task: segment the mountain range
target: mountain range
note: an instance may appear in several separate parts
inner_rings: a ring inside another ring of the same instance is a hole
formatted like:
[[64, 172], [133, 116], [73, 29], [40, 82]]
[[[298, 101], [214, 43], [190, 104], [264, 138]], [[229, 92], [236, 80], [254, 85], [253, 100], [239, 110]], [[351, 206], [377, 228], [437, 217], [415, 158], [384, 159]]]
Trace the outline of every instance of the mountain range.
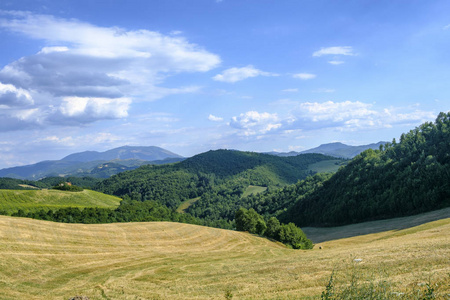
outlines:
[[[38, 180], [42, 178], [54, 176], [64, 177], [69, 176], [89, 176], [99, 178], [107, 178], [115, 174], [125, 171], [135, 169], [143, 165], [150, 164], [161, 164], [172, 163], [184, 160], [186, 158], [162, 148], [154, 146], [124, 146], [102, 152], [92, 151], [87, 151], [71, 154], [59, 160], [54, 160], [44, 161], [29, 165], [0, 169], [0, 177], [6, 177], [31, 180]], [[292, 151], [287, 153], [273, 152], [265, 153], [268, 154], [286, 157], [309, 153], [317, 153], [342, 158], [352, 158], [363, 151], [369, 149], [378, 149], [380, 145], [385, 144], [385, 142], [378, 142], [380, 143], [357, 146], [351, 146], [340, 143], [332, 143], [320, 145], [319, 147], [300, 152], [296, 152]]]
[[368, 149], [373, 149], [375, 150], [380, 148], [380, 146], [385, 144], [388, 142], [379, 141], [381, 142], [366, 145], [354, 146], [347, 145], [342, 143], [338, 142], [323, 144], [315, 148], [299, 152], [292, 151], [284, 153], [282, 152], [269, 152], [269, 154], [280, 156], [296, 156], [300, 154], [313, 153], [317, 153], [336, 157], [349, 159], [353, 158], [362, 152]]
[[144, 147], [130, 146], [124, 146], [103, 152], [89, 151], [71, 154], [59, 160], [54, 160], [44, 161], [29, 165], [2, 169], [0, 171], [0, 177], [6, 177], [31, 180], [38, 180], [42, 178], [54, 176], [62, 177], [69, 176], [89, 176], [99, 178], [107, 178], [117, 173], [138, 168], [143, 165], [150, 164], [161, 164], [177, 162], [185, 159], [179, 155], [162, 148], [153, 146]]

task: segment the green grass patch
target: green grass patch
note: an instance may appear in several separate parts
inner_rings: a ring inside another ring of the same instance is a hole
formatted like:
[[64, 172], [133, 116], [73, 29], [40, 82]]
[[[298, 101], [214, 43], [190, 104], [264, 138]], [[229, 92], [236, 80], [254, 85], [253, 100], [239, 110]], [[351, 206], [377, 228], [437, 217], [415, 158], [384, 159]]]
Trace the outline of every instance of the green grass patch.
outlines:
[[16, 212], [20, 209], [26, 212], [41, 210], [58, 209], [68, 207], [77, 207], [81, 208], [90, 207], [111, 208], [113, 209], [119, 206], [121, 199], [117, 197], [89, 190], [85, 190], [80, 192], [72, 192], [56, 190], [0, 190], [0, 210], [4, 211], [10, 214]]
[[246, 197], [250, 195], [257, 194], [263, 192], [267, 190], [267, 187], [257, 186], [249, 185], [243, 194], [242, 197]]
[[333, 173], [337, 172], [340, 167], [345, 165], [348, 162], [338, 159], [336, 160], [328, 160], [322, 161], [309, 165], [309, 170], [319, 173]]
[[186, 210], [194, 203], [199, 200], [200, 200], [200, 197], [196, 197], [196, 198], [189, 199], [181, 203], [179, 207], [178, 207], [176, 211], [179, 213], [185, 213]]

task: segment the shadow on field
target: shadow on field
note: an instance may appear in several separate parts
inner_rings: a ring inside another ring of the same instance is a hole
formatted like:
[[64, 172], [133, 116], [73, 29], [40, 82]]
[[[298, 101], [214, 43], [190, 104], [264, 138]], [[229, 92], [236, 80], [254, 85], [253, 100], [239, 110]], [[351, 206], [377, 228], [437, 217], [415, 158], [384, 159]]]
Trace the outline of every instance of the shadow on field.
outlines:
[[316, 227], [303, 227], [302, 229], [309, 239], [311, 239], [314, 243], [318, 243], [345, 238], [393, 230], [399, 230], [413, 227], [421, 225], [425, 223], [447, 218], [450, 218], [450, 207], [439, 210], [412, 216], [390, 219], [374, 221], [335, 227], [326, 227], [322, 228]]

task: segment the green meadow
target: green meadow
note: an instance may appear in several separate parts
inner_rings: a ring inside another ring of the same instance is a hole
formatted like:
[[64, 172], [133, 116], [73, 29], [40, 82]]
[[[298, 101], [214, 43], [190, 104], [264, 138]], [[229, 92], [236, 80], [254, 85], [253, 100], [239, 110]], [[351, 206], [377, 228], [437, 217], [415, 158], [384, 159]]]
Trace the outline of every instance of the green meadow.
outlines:
[[89, 190], [84, 190], [80, 192], [73, 192], [48, 189], [44, 189], [42, 190], [0, 190], [0, 210], [10, 214], [18, 211], [19, 209], [25, 212], [40, 210], [58, 209], [68, 207], [76, 207], [80, 208], [91, 207], [112, 208], [113, 209], [119, 206], [121, 199], [117, 197]]

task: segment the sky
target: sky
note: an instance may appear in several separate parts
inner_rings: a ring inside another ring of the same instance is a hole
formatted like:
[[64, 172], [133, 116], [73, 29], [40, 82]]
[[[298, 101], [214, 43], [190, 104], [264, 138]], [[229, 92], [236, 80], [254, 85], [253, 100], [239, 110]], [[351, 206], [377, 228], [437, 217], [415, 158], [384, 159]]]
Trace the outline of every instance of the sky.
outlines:
[[122, 146], [158, 146], [187, 157], [213, 149], [231, 149], [260, 152], [275, 151], [283, 152], [307, 150], [325, 143], [340, 142], [350, 145], [360, 145], [392, 140], [425, 122], [434, 121], [440, 111], [449, 112], [450, 106], [450, 1], [322, 0], [97, 0], [1, 0], [0, 5], [0, 168], [24, 165], [46, 160], [58, 160], [69, 154], [88, 150], [103, 151]]

